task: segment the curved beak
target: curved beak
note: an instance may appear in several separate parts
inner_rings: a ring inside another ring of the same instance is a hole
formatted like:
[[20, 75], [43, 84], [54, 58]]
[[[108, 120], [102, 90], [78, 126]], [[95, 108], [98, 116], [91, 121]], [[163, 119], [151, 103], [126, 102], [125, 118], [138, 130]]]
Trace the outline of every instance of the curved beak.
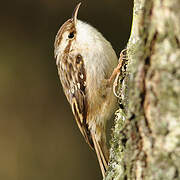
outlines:
[[72, 20], [76, 26], [77, 21], [77, 17], [79, 8], [80, 8], [81, 2], [75, 7], [73, 14], [72, 15]]

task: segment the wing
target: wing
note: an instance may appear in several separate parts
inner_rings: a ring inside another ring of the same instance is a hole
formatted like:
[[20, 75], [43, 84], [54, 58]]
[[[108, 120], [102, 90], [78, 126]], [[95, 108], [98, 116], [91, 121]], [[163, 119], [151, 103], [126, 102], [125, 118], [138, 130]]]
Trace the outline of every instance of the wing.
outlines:
[[80, 130], [86, 141], [92, 149], [95, 149], [98, 159], [103, 176], [104, 178], [108, 165], [108, 155], [104, 153], [109, 150], [104, 151], [103, 153], [103, 144], [105, 144], [105, 142], [100, 142], [103, 140], [97, 140], [100, 138], [97, 138], [95, 134], [89, 130], [88, 125], [86, 120], [87, 116], [88, 107], [86, 89], [86, 73], [85, 71], [83, 59], [81, 55], [80, 54], [73, 58], [68, 56], [63, 57], [59, 60], [57, 62], [58, 71], [63, 88], [63, 89], [68, 100], [70, 104], [78, 126]]
[[90, 146], [93, 150], [93, 143], [91, 137], [90, 130], [89, 132], [88, 126], [86, 122], [86, 118], [87, 112], [86, 110], [87, 104], [84, 94], [80, 91], [79, 90], [75, 91], [75, 97], [72, 98], [72, 110], [74, 115], [79, 128], [86, 141]]
[[70, 104], [77, 123], [80, 130], [86, 141], [90, 146], [92, 148], [94, 147], [93, 144], [90, 132], [88, 128], [88, 124], [86, 122], [87, 112], [88, 108], [86, 92], [86, 76], [83, 59], [81, 55], [79, 53], [76, 57], [64, 56], [59, 59], [57, 59], [58, 64], [57, 62], [58, 71], [63, 89], [68, 100]]

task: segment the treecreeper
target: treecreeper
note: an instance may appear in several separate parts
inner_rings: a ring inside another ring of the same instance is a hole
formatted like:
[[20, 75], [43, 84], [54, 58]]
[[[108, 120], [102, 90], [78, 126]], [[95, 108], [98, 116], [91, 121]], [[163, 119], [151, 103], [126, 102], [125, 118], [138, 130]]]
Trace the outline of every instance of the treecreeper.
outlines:
[[71, 19], [68, 19], [60, 28], [56, 36], [54, 46], [54, 53], [60, 79], [66, 98], [71, 106], [74, 117], [81, 132], [89, 146], [96, 152], [103, 177], [104, 177], [108, 166], [109, 156], [109, 151], [107, 147], [106, 130], [107, 121], [111, 118], [115, 111], [117, 106], [117, 99], [113, 92], [113, 84], [117, 76], [120, 72], [120, 69], [122, 65], [122, 61], [118, 61], [116, 54], [111, 45], [103, 36], [103, 35], [90, 25], [78, 19], [77, 18], [78, 11], [81, 3], [79, 3], [75, 9]]

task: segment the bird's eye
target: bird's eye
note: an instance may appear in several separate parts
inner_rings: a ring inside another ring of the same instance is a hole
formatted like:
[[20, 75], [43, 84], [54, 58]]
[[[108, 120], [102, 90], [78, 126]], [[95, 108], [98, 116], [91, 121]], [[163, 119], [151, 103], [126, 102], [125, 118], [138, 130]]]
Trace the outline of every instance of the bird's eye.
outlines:
[[74, 38], [74, 32], [70, 32], [70, 34], [68, 36], [69, 40], [70, 39]]

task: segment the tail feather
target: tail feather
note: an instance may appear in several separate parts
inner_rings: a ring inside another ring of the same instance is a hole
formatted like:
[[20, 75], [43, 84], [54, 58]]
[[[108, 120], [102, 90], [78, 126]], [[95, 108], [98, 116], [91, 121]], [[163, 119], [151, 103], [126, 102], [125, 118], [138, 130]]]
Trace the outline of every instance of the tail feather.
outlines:
[[108, 167], [108, 161], [107, 157], [108, 159], [107, 155], [103, 154], [106, 152], [103, 152], [102, 146], [98, 140], [97, 140], [95, 135], [92, 134], [92, 140], [94, 144], [94, 148], [96, 152], [99, 163], [103, 177], [104, 179], [106, 171]]

